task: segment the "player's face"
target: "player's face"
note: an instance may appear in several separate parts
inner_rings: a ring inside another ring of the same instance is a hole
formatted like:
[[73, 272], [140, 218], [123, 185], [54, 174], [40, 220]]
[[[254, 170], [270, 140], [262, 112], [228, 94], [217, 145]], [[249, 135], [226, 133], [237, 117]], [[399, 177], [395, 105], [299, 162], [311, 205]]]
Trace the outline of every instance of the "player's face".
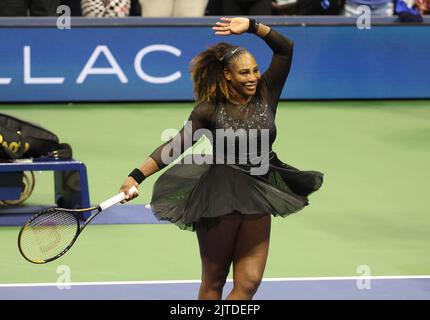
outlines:
[[245, 52], [234, 59], [233, 62], [228, 69], [225, 70], [225, 76], [231, 86], [230, 90], [231, 89], [240, 96], [244, 98], [252, 96], [256, 93], [256, 89], [259, 81], [261, 77], [257, 63], [253, 56], [249, 53]]

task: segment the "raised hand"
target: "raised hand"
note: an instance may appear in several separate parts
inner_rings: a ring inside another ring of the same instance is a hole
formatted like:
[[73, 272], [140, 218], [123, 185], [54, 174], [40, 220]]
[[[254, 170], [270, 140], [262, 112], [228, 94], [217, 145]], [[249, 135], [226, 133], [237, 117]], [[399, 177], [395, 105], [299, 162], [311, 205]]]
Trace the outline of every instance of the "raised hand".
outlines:
[[223, 36], [235, 34], [238, 35], [243, 33], [247, 31], [249, 27], [249, 19], [240, 17], [230, 18], [223, 17], [219, 19], [223, 21], [224, 22], [216, 22], [216, 26], [211, 29], [216, 30], [215, 34]]

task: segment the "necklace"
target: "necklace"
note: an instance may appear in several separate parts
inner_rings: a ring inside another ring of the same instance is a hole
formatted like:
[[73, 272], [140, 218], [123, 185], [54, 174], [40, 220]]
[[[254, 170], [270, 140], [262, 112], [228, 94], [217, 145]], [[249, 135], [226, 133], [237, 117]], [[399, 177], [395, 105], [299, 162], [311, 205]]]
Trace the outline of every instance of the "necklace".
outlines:
[[251, 102], [252, 98], [251, 96], [251, 100], [250, 98], [246, 103], [242, 104], [236, 103], [230, 100], [227, 101], [236, 108], [240, 110], [242, 110], [246, 107], [247, 107], [250, 102]]

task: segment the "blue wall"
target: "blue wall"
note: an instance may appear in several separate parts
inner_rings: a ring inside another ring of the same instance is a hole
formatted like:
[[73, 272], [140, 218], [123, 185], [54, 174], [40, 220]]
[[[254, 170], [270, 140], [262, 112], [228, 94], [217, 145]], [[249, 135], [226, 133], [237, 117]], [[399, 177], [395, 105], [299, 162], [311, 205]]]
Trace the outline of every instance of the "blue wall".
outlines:
[[[263, 41], [252, 35], [225, 37], [215, 36], [209, 26], [141, 26], [101, 27], [96, 25], [91, 27], [78, 26], [66, 31], [46, 26], [34, 28], [11, 26], [0, 28], [0, 102], [65, 101], [85, 101], [192, 100], [192, 86], [188, 70], [189, 60], [206, 47], [219, 41], [226, 41], [247, 47], [255, 56], [263, 71], [269, 64], [271, 53]], [[370, 30], [360, 30], [351, 25], [274, 26], [277, 30], [291, 38], [295, 43], [292, 69], [282, 95], [282, 99], [374, 99], [397, 98], [430, 98], [430, 25], [425, 24], [420, 26], [382, 25], [373, 26]], [[140, 60], [136, 72], [135, 61], [138, 53], [155, 45], [165, 45], [173, 52], [159, 51], [149, 52]], [[99, 68], [105, 68], [110, 74], [87, 74], [82, 83], [76, 83], [86, 65], [95, 72], [104, 72]], [[142, 72], [159, 80], [169, 75], [177, 79], [168, 83], [152, 83]], [[50, 81], [58, 82], [55, 84], [42, 84]], [[116, 63], [116, 74], [111, 73]], [[53, 79], [39, 79], [44, 76]], [[91, 63], [90, 56], [96, 59]], [[25, 65], [28, 71], [25, 77]]]

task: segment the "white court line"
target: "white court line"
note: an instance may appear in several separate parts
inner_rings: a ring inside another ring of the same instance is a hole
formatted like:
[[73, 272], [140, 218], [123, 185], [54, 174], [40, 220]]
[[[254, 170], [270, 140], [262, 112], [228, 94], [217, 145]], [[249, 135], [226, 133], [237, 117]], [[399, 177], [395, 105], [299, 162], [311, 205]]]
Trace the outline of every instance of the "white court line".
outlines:
[[[67, 283], [63, 282], [53, 283], [24, 283], [4, 284], [0, 284], [0, 288], [5, 287], [36, 287], [59, 286], [80, 286], [125, 285], [159, 284], [176, 284], [199, 283], [202, 281], [198, 280], [160, 280], [158, 281], [123, 281], [101, 282], [77, 282]], [[283, 278], [263, 278], [263, 282], [271, 282], [294, 281], [324, 281], [347, 280], [353, 280], [364, 279], [377, 280], [400, 279], [430, 279], [430, 275], [407, 275], [405, 276], [360, 276], [338, 277], [305, 277]], [[232, 280], [228, 278], [227, 282], [232, 282]]]

